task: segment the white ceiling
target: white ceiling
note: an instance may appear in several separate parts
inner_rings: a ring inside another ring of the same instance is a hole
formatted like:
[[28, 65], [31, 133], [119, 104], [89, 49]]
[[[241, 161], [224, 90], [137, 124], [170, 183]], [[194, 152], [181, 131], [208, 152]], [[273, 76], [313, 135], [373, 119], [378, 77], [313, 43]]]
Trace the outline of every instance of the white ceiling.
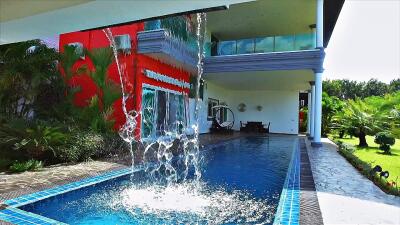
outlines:
[[314, 73], [310, 70], [284, 70], [280, 71], [268, 71], [246, 72], [238, 72], [205, 74], [203, 77], [207, 82], [211, 82], [228, 89], [239, 90], [282, 90], [299, 91], [306, 90], [310, 89], [309, 82], [314, 80]]
[[0, 0], [0, 44], [3, 44], [57, 35], [63, 33], [100, 27], [166, 15], [190, 11], [227, 5], [243, 2], [252, 1], [250, 0], [156, 0], [85, 0], [76, 0], [72, 1], [60, 0]]
[[207, 27], [209, 31], [222, 40], [266, 36], [283, 35], [310, 32], [309, 24], [315, 24], [316, 18], [316, 0], [260, 0], [256, 1], [232, 5], [229, 10], [212, 12], [208, 13]]

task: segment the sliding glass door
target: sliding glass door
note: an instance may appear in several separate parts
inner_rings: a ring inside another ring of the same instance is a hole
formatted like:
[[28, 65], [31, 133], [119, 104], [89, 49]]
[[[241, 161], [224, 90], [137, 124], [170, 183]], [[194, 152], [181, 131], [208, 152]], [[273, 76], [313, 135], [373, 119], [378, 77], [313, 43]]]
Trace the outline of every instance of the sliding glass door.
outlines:
[[166, 89], [160, 89], [145, 87], [147, 88], [143, 88], [142, 105], [142, 138], [156, 138], [167, 134], [170, 135], [177, 135], [182, 133], [186, 125], [185, 99], [183, 94], [176, 92], [170, 91]]

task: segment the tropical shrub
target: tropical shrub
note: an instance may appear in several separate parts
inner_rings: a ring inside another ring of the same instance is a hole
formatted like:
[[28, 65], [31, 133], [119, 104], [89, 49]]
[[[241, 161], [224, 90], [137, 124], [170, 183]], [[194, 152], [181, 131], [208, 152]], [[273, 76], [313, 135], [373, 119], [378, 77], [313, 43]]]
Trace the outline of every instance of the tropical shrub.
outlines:
[[22, 151], [28, 154], [30, 158], [39, 159], [44, 159], [44, 155], [49, 156], [54, 155], [57, 147], [62, 145], [66, 142], [68, 135], [62, 132], [59, 127], [53, 126], [47, 122], [41, 121], [32, 122], [21, 119], [15, 119], [5, 124], [0, 124], [0, 147], [5, 148], [12, 148], [13, 150]]
[[322, 132], [322, 136], [326, 137], [328, 133], [330, 133], [332, 126], [334, 115], [341, 111], [344, 105], [344, 103], [338, 98], [334, 96], [329, 96], [327, 93], [323, 92], [322, 101]]
[[[44, 111], [49, 110], [48, 104], [53, 102], [47, 101], [46, 108], [40, 107], [44, 105], [37, 104], [44, 87], [56, 87], [60, 82], [60, 77], [57, 66], [58, 54], [55, 49], [49, 48], [38, 40], [33, 41], [21, 42], [13, 44], [0, 46], [0, 113], [9, 117], [25, 118], [26, 119], [32, 118], [38, 110]], [[58, 97], [62, 91], [58, 88], [50, 89], [56, 92], [48, 94], [55, 94], [48, 99]]]
[[398, 113], [397, 109], [399, 108], [400, 100], [400, 93], [393, 93], [395, 94], [386, 95], [382, 97], [374, 96], [363, 99], [349, 100], [347, 101], [343, 110], [339, 111], [334, 118], [334, 125], [340, 130], [345, 130], [350, 134], [359, 138], [359, 147], [367, 147], [368, 145], [366, 141], [366, 135], [374, 135], [378, 132], [391, 130], [395, 131], [399, 123]]
[[359, 147], [366, 147], [369, 145], [366, 141], [366, 135], [370, 134], [374, 134], [375, 130], [381, 130], [380, 123], [382, 122], [379, 120], [380, 116], [378, 116], [378, 110], [373, 108], [366, 104], [361, 100], [357, 99], [358, 100], [351, 100], [347, 101], [346, 107], [344, 109], [339, 115], [338, 113], [336, 120], [342, 122], [341, 126], [348, 128], [353, 128], [353, 132], [359, 139]]
[[12, 172], [18, 172], [31, 171], [35, 171], [40, 169], [43, 167], [43, 163], [41, 161], [33, 160], [34, 159], [23, 162], [19, 162], [17, 161], [12, 164], [9, 169]]
[[92, 131], [74, 131], [74, 133], [69, 139], [67, 144], [56, 149], [56, 158], [63, 162], [74, 162], [87, 161], [99, 151], [104, 150], [104, 140], [102, 136]]
[[80, 57], [76, 52], [74, 46], [64, 46], [64, 51], [61, 55], [61, 66], [66, 82], [69, 83], [69, 80], [74, 76], [89, 75], [97, 87], [97, 92], [88, 102], [88, 106], [81, 108], [74, 107], [72, 101], [76, 92], [80, 92], [80, 87], [75, 85], [70, 85], [67, 92], [68, 94], [68, 102], [61, 106], [63, 111], [70, 115], [84, 129], [90, 128], [91, 130], [103, 133], [109, 132], [112, 130], [114, 122], [111, 118], [113, 111], [113, 105], [115, 101], [121, 97], [121, 92], [119, 84], [116, 83], [108, 78], [107, 74], [108, 68], [111, 64], [113, 60], [113, 53], [111, 48], [100, 48], [89, 50], [85, 50], [85, 54], [89, 57], [93, 64], [94, 70], [89, 69], [86, 64], [74, 70], [72, 68], [76, 61], [80, 59]]
[[383, 150], [386, 154], [390, 154], [390, 146], [395, 144], [395, 139], [393, 135], [388, 132], [380, 132], [375, 135], [375, 137], [374, 142], [380, 145], [379, 148], [379, 149]]
[[99, 148], [93, 156], [93, 157], [100, 158], [108, 157], [116, 155], [124, 154], [128, 152], [129, 152], [127, 148], [127, 142], [126, 142], [116, 133], [104, 133], [106, 134], [102, 134], [104, 142], [104, 146], [103, 148]]

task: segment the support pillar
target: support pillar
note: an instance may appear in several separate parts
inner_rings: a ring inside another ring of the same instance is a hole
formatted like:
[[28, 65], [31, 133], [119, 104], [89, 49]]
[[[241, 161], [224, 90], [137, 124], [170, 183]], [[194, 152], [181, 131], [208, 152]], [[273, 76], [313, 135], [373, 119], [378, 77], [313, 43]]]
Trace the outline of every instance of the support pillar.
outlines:
[[321, 132], [322, 112], [322, 72], [317, 72], [319, 73], [315, 73], [315, 83], [314, 87], [315, 91], [315, 98], [314, 96], [315, 102], [313, 111], [314, 113], [314, 123], [313, 140], [311, 144], [314, 147], [318, 147], [322, 146], [321, 139]]
[[307, 103], [308, 101], [307, 108], [308, 106], [307, 119], [307, 136], [310, 136], [311, 132], [311, 104], [312, 99], [311, 94], [311, 90], [308, 90], [308, 98]]
[[[321, 139], [321, 133], [322, 111], [322, 81], [323, 69], [321, 64], [321, 70], [315, 71], [315, 102], [313, 111], [314, 115], [314, 131], [313, 142], [310, 144], [314, 147], [318, 147], [322, 146]], [[323, 43], [323, 22], [324, 18], [323, 11], [324, 5], [323, 7], [324, 0], [317, 0], [316, 27], [316, 44], [317, 48], [324, 48]]]
[[311, 91], [311, 102], [309, 110], [310, 112], [310, 133], [309, 140], [313, 140], [315, 128], [315, 110], [315, 83], [314, 81], [310, 81]]

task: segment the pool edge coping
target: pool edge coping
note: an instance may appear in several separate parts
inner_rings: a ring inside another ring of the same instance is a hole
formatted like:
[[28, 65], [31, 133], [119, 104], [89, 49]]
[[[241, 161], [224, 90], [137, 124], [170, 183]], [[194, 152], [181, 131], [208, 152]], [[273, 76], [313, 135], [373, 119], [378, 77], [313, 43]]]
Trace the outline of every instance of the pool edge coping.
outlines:
[[[273, 225], [287, 224], [288, 225], [300, 225], [300, 168], [300, 137], [295, 142], [293, 147], [295, 148], [293, 151], [286, 175], [285, 182], [281, 192], [278, 206], [276, 211], [274, 220]], [[297, 202], [293, 205], [294, 200]]]
[[[130, 174], [141, 169], [128, 167], [128, 168], [117, 169], [110, 171], [105, 172], [101, 174], [81, 179], [80, 180], [44, 189], [40, 191], [22, 195], [15, 198], [9, 199], [1, 202], [3, 207], [0, 211], [0, 220], [14, 224], [25, 224], [27, 222], [31, 224], [60, 224], [65, 225], [67, 224], [56, 220], [33, 213], [22, 210], [17, 207], [19, 207], [62, 194], [76, 190], [93, 185]], [[38, 221], [36, 222], [30, 222], [25, 220], [23, 217], [32, 219], [32, 221]], [[25, 223], [16, 223], [20, 220], [25, 221]], [[23, 215], [18, 218], [15, 214]]]

